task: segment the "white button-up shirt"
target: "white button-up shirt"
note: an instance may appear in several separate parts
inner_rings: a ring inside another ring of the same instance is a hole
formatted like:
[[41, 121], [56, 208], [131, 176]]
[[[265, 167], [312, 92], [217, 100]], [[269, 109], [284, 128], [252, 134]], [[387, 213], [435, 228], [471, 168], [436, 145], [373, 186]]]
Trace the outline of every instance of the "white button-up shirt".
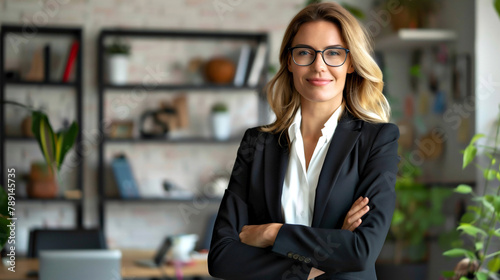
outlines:
[[284, 182], [281, 200], [285, 223], [292, 224], [299, 224], [307, 226], [311, 226], [313, 215], [315, 195], [319, 177], [328, 149], [330, 142], [338, 123], [339, 116], [341, 115], [343, 106], [340, 106], [332, 115], [325, 124], [322, 130], [322, 136], [319, 138], [306, 171], [306, 165], [303, 138], [300, 130], [301, 124], [301, 108], [297, 112], [293, 122], [288, 129], [288, 133], [291, 144], [288, 167]]

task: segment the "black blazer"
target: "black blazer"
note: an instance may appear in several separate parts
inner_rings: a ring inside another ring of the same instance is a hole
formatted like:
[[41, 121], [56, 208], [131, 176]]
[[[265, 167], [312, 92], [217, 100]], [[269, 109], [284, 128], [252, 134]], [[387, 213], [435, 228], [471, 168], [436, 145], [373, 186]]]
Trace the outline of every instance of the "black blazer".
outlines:
[[[284, 135], [265, 133], [256, 128], [247, 130], [240, 145], [228, 187], [223, 197], [215, 224], [208, 259], [209, 272], [214, 277], [239, 280], [286, 279], [306, 279], [313, 266], [327, 273], [315, 279], [354, 279], [365, 280], [376, 279], [374, 265], [387, 235], [395, 206], [395, 182], [399, 157], [397, 153], [399, 133], [398, 127], [392, 123], [372, 124], [355, 118], [346, 111], [341, 118], [335, 131], [321, 171], [316, 192], [312, 226], [283, 224], [272, 247], [260, 248], [249, 246], [239, 241], [239, 233], [244, 225], [255, 225], [269, 223], [284, 223], [281, 202], [282, 188], [289, 158], [288, 147]], [[362, 219], [362, 223], [355, 231], [341, 230], [345, 216], [356, 199], [366, 195], [370, 200], [370, 210]]]

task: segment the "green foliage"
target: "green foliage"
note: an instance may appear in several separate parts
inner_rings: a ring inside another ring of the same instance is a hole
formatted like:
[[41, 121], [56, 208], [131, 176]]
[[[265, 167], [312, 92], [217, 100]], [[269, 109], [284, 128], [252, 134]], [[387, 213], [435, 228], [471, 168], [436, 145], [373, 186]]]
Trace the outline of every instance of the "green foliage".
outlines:
[[217, 112], [228, 112], [228, 108], [226, 104], [224, 103], [217, 103], [212, 106], [212, 112], [216, 113]]
[[130, 53], [130, 46], [127, 44], [126, 44], [119, 39], [117, 37], [112, 44], [106, 47], [106, 53], [111, 54], [118, 54], [129, 55]]
[[500, 0], [494, 0], [494, 7], [498, 15], [500, 16]]
[[[469, 186], [461, 184], [455, 188], [455, 192], [462, 194], [471, 196], [472, 204], [467, 207], [467, 211], [461, 218], [460, 224], [456, 228], [465, 242], [443, 253], [445, 256], [454, 257], [465, 257], [473, 261], [479, 263], [477, 267], [471, 268], [471, 273], [476, 280], [488, 279], [488, 276], [500, 276], [498, 272], [500, 269], [500, 250], [495, 251], [490, 246], [493, 239], [497, 241], [500, 237], [500, 228], [498, 228], [500, 220], [500, 177], [499, 172], [500, 168], [494, 155], [498, 154], [498, 145], [500, 126], [500, 122], [497, 122], [495, 141], [493, 146], [484, 145], [480, 146], [475, 141], [486, 136], [482, 134], [478, 134], [473, 137], [467, 147], [463, 152], [463, 169], [471, 163], [478, 157], [478, 147], [481, 147], [481, 152], [489, 158], [487, 167], [476, 165], [482, 172], [485, 180], [484, 193], [478, 194]], [[460, 279], [469, 279], [462, 276]]]
[[8, 212], [8, 196], [3, 187], [1, 185], [0, 187], [0, 250], [4, 246], [7, 241], [10, 234], [10, 228], [6, 226], [10, 224], [9, 220], [7, 220], [10, 216]]
[[429, 187], [416, 181], [416, 178], [421, 174], [421, 170], [414, 165], [408, 164], [405, 167], [400, 169], [400, 173], [396, 181], [396, 208], [392, 219], [389, 238], [393, 238], [397, 244], [397, 250], [406, 250], [406, 256], [401, 252], [395, 252], [395, 263], [402, 262], [402, 258], [407, 258], [411, 261], [419, 261], [423, 260], [427, 252], [426, 239], [430, 228], [434, 226], [442, 225], [445, 219], [442, 210], [443, 201], [452, 194], [452, 190], [450, 188], [435, 186]]
[[32, 113], [32, 131], [40, 147], [41, 151], [48, 166], [53, 169], [59, 171], [67, 153], [73, 146], [76, 140], [78, 133], [78, 125], [75, 121], [67, 128], [55, 133], [53, 130], [47, 115], [41, 111], [35, 110], [17, 102], [6, 101], [3, 103], [20, 106], [31, 111]]

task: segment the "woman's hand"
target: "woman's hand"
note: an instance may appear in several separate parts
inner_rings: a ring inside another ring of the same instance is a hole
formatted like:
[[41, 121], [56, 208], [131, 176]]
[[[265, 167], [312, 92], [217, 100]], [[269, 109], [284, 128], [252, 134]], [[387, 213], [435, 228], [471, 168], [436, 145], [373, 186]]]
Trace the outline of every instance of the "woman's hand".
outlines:
[[344, 221], [342, 228], [347, 230], [354, 231], [362, 222], [361, 217], [366, 214], [369, 210], [369, 206], [367, 205], [369, 201], [368, 197], [362, 198], [364, 197], [361, 197], [356, 200], [347, 214]]
[[256, 247], [265, 248], [273, 245], [277, 235], [282, 225], [278, 223], [268, 223], [270, 224], [256, 225], [244, 225], [239, 235], [240, 241], [245, 244]]

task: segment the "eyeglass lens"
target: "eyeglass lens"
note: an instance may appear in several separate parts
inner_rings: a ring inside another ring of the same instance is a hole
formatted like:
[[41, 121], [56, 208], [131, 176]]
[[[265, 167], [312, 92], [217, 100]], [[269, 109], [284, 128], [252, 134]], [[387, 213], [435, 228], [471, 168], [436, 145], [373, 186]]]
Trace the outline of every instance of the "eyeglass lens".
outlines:
[[[325, 63], [331, 66], [339, 66], [343, 64], [346, 59], [347, 54], [346, 50], [339, 48], [329, 48], [322, 51], [323, 58]], [[315, 50], [311, 48], [303, 47], [293, 49], [292, 54], [294, 60], [296, 64], [304, 66], [310, 65], [315, 59], [317, 55]]]

